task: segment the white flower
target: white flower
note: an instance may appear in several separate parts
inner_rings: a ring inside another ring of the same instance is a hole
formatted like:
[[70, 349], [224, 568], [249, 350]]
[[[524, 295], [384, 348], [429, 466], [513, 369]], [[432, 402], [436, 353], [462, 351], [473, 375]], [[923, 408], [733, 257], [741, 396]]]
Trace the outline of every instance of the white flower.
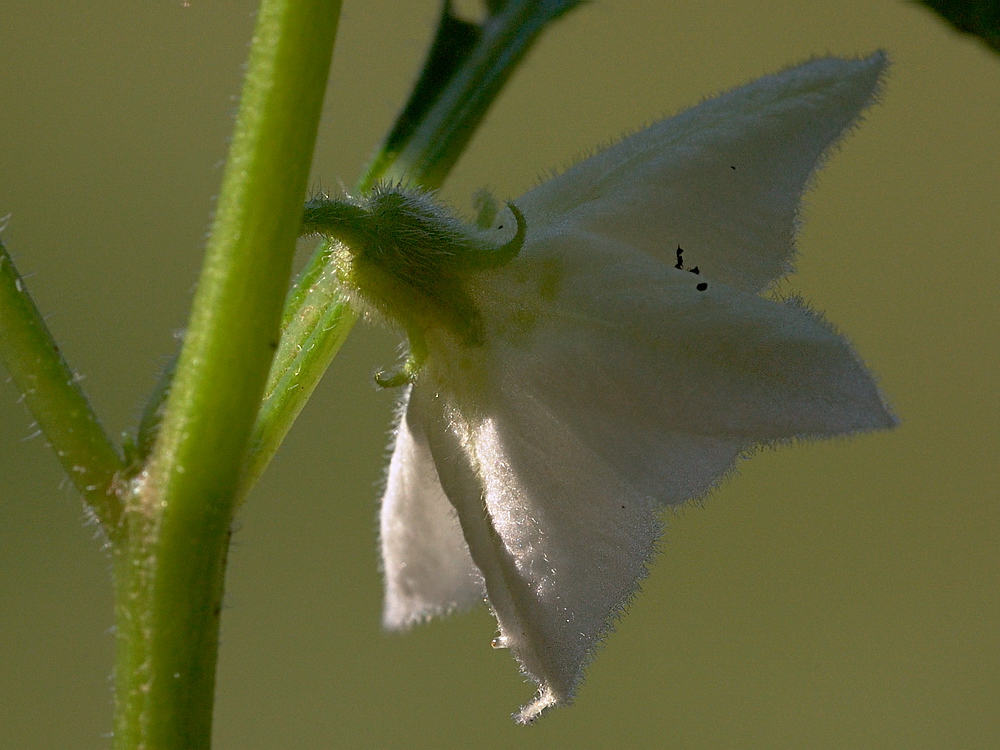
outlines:
[[820, 59], [746, 85], [641, 131], [533, 189], [501, 213], [491, 232], [502, 239], [518, 226], [514, 260], [450, 269], [442, 288], [462, 291], [457, 305], [435, 313], [434, 292], [414, 282], [418, 304], [382, 310], [406, 327], [415, 356], [402, 378], [412, 382], [398, 428], [381, 510], [381, 540], [386, 587], [384, 625], [396, 629], [487, 598], [500, 626], [496, 644], [509, 647], [540, 692], [515, 718], [529, 723], [548, 707], [570, 701], [596, 646], [635, 591], [661, 535], [660, 509], [705, 495], [732, 469], [738, 458], [760, 445], [886, 428], [895, 424], [870, 374], [846, 341], [821, 317], [796, 300], [773, 301], [757, 295], [790, 271], [799, 200], [817, 163], [874, 96], [886, 60], [878, 54], [864, 60]]

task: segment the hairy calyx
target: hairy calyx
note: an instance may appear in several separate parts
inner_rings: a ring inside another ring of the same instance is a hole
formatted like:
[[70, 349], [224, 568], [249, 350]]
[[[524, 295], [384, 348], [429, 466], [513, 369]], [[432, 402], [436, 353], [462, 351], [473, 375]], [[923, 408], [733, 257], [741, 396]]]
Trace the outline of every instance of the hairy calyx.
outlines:
[[470, 273], [504, 266], [519, 254], [527, 229], [523, 214], [511, 203], [507, 204], [516, 219], [516, 232], [507, 241], [502, 240], [503, 227], [483, 229], [465, 223], [426, 192], [381, 184], [364, 198], [315, 198], [306, 203], [301, 234], [320, 234], [339, 243], [333, 256], [338, 277], [351, 296], [406, 331], [411, 349], [403, 370], [390, 376], [378, 375], [379, 384], [389, 388], [411, 382], [426, 356], [425, 334], [432, 329], [444, 329], [466, 347], [484, 344], [482, 318], [465, 286]]

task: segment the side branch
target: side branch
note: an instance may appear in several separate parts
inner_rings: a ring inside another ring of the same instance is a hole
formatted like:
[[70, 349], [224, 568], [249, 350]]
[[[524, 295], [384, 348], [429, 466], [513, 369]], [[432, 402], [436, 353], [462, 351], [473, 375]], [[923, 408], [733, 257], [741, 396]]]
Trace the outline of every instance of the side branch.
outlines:
[[122, 504], [115, 491], [115, 480], [123, 470], [123, 462], [105, 433], [79, 385], [76, 377], [64, 359], [5, 248], [0, 240], [0, 355], [36, 421], [72, 481], [109, 535], [114, 536], [121, 516]]

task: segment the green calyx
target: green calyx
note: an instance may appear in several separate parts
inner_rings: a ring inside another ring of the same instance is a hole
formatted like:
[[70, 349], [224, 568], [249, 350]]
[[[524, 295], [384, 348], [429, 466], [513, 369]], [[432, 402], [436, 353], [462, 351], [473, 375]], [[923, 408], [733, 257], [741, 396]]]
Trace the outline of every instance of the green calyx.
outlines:
[[337, 275], [350, 292], [406, 331], [411, 348], [403, 369], [391, 375], [380, 374], [375, 378], [382, 387], [395, 387], [412, 381], [426, 358], [426, 331], [444, 329], [465, 346], [479, 346], [485, 342], [481, 314], [464, 286], [468, 273], [501, 267], [519, 255], [527, 227], [522, 213], [513, 203], [508, 203], [518, 225], [513, 238], [499, 244], [493, 236], [495, 231], [470, 227], [431, 199], [429, 194], [396, 186], [378, 185], [363, 200], [315, 198], [305, 205], [302, 234], [318, 233], [338, 241], [341, 246], [335, 251]]

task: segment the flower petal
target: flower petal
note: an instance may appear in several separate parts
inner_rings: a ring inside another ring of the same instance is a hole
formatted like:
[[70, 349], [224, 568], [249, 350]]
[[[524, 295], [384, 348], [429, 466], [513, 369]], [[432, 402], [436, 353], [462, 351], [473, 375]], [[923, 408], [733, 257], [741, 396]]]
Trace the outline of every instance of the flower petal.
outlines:
[[390, 629], [400, 629], [430, 617], [482, 601], [485, 595], [482, 577], [471, 558], [454, 510], [444, 494], [420, 424], [410, 422], [408, 407], [401, 414], [380, 515], [382, 562], [386, 585], [383, 625]]
[[[798, 438], [823, 437], [891, 427], [896, 423], [871, 376], [845, 339], [818, 315], [795, 301], [776, 302], [711, 281], [703, 291], [701, 277], [655, 262], [646, 255], [591, 233], [542, 230], [526, 242], [518, 269], [491, 281], [494, 297], [485, 307], [492, 343], [484, 367], [507, 412], [543, 407], [568, 426], [640, 491], [672, 505], [703, 493], [727, 470], [741, 450], [759, 444]], [[676, 436], [706, 441], [705, 454], [684, 455], [684, 470], [672, 461]], [[540, 268], [556, 266], [559, 271], [546, 281]], [[532, 322], [512, 331], [510, 317]], [[541, 284], [549, 286], [550, 298], [539, 303]]]
[[548, 225], [581, 227], [628, 244], [674, 266], [676, 247], [684, 247], [687, 267], [698, 266], [707, 277], [750, 292], [760, 291], [791, 270], [794, 232], [800, 197], [821, 157], [873, 98], [887, 61], [881, 52], [863, 60], [817, 59], [775, 75], [767, 76], [655, 124], [586, 159], [516, 200], [531, 227]]
[[632, 491], [626, 477], [618, 476], [568, 429], [543, 411], [523, 422], [524, 411], [512, 416], [490, 404], [485, 412], [497, 415], [473, 421], [454, 409], [454, 403], [421, 382], [414, 389], [414, 406], [427, 422], [428, 441], [449, 499], [455, 504], [472, 556], [484, 576], [490, 603], [499, 622], [501, 644], [511, 649], [527, 675], [539, 683], [539, 695], [515, 717], [523, 724], [534, 720], [546, 708], [569, 701], [596, 644], [637, 587], [661, 530], [653, 501]]
[[472, 557], [482, 573], [503, 640], [540, 688], [537, 698], [516, 716], [530, 722], [548, 707], [570, 700], [594, 649], [635, 590], [661, 534], [657, 509], [705, 494], [754, 445], [798, 437], [817, 437], [891, 426], [894, 422], [871, 377], [846, 342], [815, 314], [797, 304], [769, 301], [714, 281], [702, 292], [700, 277], [654, 261], [645, 254], [587, 232], [542, 231], [527, 240], [515, 268], [497, 272], [476, 292], [486, 319], [489, 345], [472, 349], [434, 348], [414, 392], [414, 420], [422, 420], [443, 488], [457, 511]]
[[[487, 410], [496, 416], [470, 423], [441, 398], [427, 411], [429, 439], [448, 496], [455, 504], [474, 559], [485, 577], [489, 600], [499, 624], [501, 645], [510, 648], [527, 675], [540, 685], [537, 697], [514, 716], [520, 723], [530, 723], [549, 707], [570, 702], [597, 645], [638, 588], [662, 530], [655, 499], [638, 491], [630, 476], [621, 474], [577, 434], [575, 426], [564, 423], [535, 399], [524, 397], [506, 401], [501, 394], [493, 394], [500, 399]], [[693, 467], [707, 467], [702, 492], [721, 471], [731, 465], [741, 446], [700, 436], [667, 435], [659, 442], [665, 453], [655, 459], [673, 465], [679, 473], [690, 473]]]
[[[519, 255], [507, 265], [471, 272], [462, 282], [482, 321], [483, 335], [470, 344], [434, 327], [420, 333], [427, 352], [399, 431], [383, 512], [383, 544], [389, 588], [386, 622], [403, 624], [461, 603], [485, 589], [499, 624], [500, 644], [511, 649], [540, 692], [515, 718], [529, 723], [548, 707], [570, 701], [597, 644], [635, 591], [660, 536], [659, 508], [704, 494], [730, 469], [742, 452], [762, 443], [875, 429], [895, 424], [871, 376], [843, 338], [801, 303], [764, 300], [754, 294], [789, 270], [798, 199], [817, 161], [873, 96], [886, 59], [878, 54], [864, 61], [818, 60], [743, 87], [644, 131], [589, 159], [516, 201], [528, 225]], [[686, 248], [685, 263], [703, 269], [699, 276], [674, 267], [676, 245]], [[457, 513], [460, 537], [444, 496]]]

